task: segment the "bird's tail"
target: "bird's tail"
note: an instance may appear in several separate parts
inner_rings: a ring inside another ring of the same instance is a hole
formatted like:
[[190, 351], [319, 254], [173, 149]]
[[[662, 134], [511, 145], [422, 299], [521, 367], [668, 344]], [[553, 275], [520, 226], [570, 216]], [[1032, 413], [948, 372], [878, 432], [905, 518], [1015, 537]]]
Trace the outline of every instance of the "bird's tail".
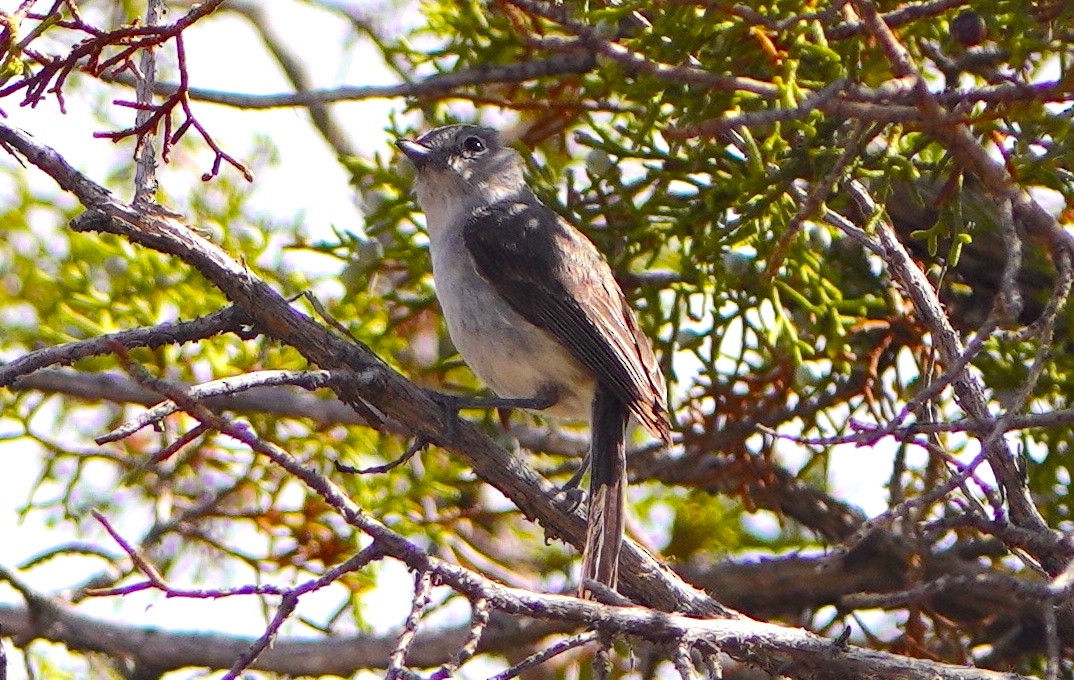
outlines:
[[598, 385], [592, 406], [591, 435], [591, 472], [587, 530], [582, 563], [582, 596], [589, 596], [584, 584], [586, 580], [595, 581], [615, 590], [618, 579], [619, 556], [624, 532], [626, 475], [626, 429], [630, 416], [629, 409], [605, 389]]

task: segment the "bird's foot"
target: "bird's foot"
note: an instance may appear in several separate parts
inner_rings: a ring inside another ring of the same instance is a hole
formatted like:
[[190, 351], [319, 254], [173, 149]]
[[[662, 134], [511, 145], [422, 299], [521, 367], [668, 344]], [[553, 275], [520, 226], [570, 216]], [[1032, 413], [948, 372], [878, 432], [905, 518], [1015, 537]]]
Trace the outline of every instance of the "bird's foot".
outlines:
[[508, 397], [448, 394], [439, 392], [433, 392], [434, 398], [456, 413], [464, 409], [517, 409], [544, 410], [554, 405], [559, 397], [554, 390], [543, 390], [533, 397]]
[[584, 491], [576, 486], [571, 487], [566, 485], [556, 490], [553, 495], [553, 501], [563, 510], [568, 513], [572, 513], [580, 506], [586, 495]]

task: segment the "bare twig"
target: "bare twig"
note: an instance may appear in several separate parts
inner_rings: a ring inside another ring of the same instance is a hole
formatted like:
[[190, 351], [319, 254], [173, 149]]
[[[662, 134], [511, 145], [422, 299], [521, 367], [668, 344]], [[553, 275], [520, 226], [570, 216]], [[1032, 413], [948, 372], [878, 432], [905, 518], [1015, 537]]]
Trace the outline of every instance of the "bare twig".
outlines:
[[[157, 189], [156, 169], [155, 130], [147, 130], [145, 134], [139, 136], [135, 153], [136, 161], [134, 204], [139, 205], [148, 205], [153, 202]], [[136, 89], [136, 100], [139, 106], [136, 115], [136, 128], [145, 129], [151, 115], [153, 85], [156, 81], [156, 59], [153, 47], [148, 47], [141, 52]], [[164, 18], [166, 10], [164, 0], [148, 0], [144, 25], [155, 26]]]
[[[896, 27], [903, 25], [925, 18], [939, 15], [953, 8], [968, 4], [966, 0], [927, 0], [922, 2], [908, 3], [890, 12], [880, 15], [880, 19], [889, 26]], [[825, 32], [829, 39], [838, 40], [847, 38], [868, 31], [868, 26], [866, 22], [856, 21], [849, 21], [826, 29]]]
[[593, 631], [562, 639], [503, 671], [489, 678], [489, 680], [509, 680], [517, 677], [526, 671], [536, 667], [552, 658], [576, 648], [597, 640], [599, 634]]
[[483, 598], [479, 598], [471, 603], [472, 609], [470, 632], [464, 644], [450, 662], [444, 664], [431, 676], [431, 680], [443, 680], [454, 677], [459, 668], [475, 655], [479, 644], [487, 628], [490, 618], [490, 609], [488, 601]]
[[80, 359], [111, 353], [116, 343], [127, 350], [142, 347], [152, 348], [201, 340], [228, 331], [236, 332], [249, 323], [245, 314], [234, 305], [221, 310], [195, 320], [183, 322], [170, 322], [146, 328], [136, 329], [98, 336], [90, 339], [35, 350], [7, 364], [0, 365], [0, 386], [9, 386], [21, 377], [51, 365], [68, 365]]
[[843, 150], [821, 181], [814, 184], [788, 224], [786, 230], [770, 257], [764, 273], [766, 282], [771, 282], [778, 272], [795, 238], [807, 220], [811, 218], [828, 198], [838, 182], [843, 178], [848, 166], [855, 160], [863, 134], [863, 127], [860, 122], [856, 122], [848, 133]]
[[[406, 97], [424, 98], [429, 97], [445, 97], [459, 93], [460, 88], [505, 83], [520, 83], [548, 77], [584, 73], [592, 70], [596, 63], [592, 55], [574, 52], [516, 63], [484, 66], [428, 76], [410, 83], [380, 86], [356, 86], [262, 95], [246, 94], [196, 88], [187, 88], [189, 99], [246, 109], [265, 109], [300, 106], [305, 107], [336, 102]], [[156, 94], [167, 96], [175, 94], [181, 86], [173, 84], [158, 84], [155, 89]], [[133, 80], [124, 75], [110, 78], [118, 83], [133, 84]]]
[[690, 657], [691, 651], [690, 647], [684, 643], [674, 645], [672, 660], [677, 672], [682, 680], [693, 680], [698, 677], [697, 670]]
[[389, 657], [386, 680], [397, 680], [408, 676], [406, 665], [406, 656], [417, 635], [421, 620], [429, 606], [432, 586], [431, 573], [422, 571], [415, 574], [414, 592], [411, 609], [404, 623], [403, 629], [399, 636], [397, 643]]
[[320, 589], [334, 583], [347, 574], [360, 570], [372, 562], [381, 559], [385, 554], [378, 543], [374, 542], [341, 564], [329, 570], [322, 576], [288, 590], [284, 593], [279, 608], [263, 635], [250, 647], [246, 654], [239, 658], [224, 677], [235, 678], [244, 670], [249, 667], [275, 638], [278, 634], [280, 628], [292, 612], [302, 596]]
[[[1006, 258], [1000, 280], [999, 291], [987, 318], [961, 353], [955, 362], [946, 366], [943, 374], [930, 382], [915, 394], [888, 427], [897, 427], [930, 400], [939, 394], [961, 376], [1000, 324], [1018, 316], [1015, 308], [1020, 302], [1016, 282], [1017, 275], [1021, 268], [1022, 244], [1013, 219], [1009, 201], [997, 206], [1006, 248]], [[1005, 433], [1006, 429], [1000, 430], [998, 423], [993, 432]]]
[[[205, 404], [214, 409], [253, 414], [271, 414], [288, 417], [309, 419], [319, 426], [338, 425], [368, 425], [369, 423], [344, 402], [311, 394], [301, 389], [259, 387], [244, 392], [216, 397], [204, 397]], [[63, 394], [91, 401], [108, 401], [152, 406], [161, 402], [160, 395], [146, 388], [125, 375], [114, 372], [95, 374], [59, 369], [45, 369], [20, 378], [11, 385], [12, 390]], [[382, 424], [387, 431], [406, 436], [410, 430], [393, 421], [386, 421]], [[536, 441], [539, 435], [534, 431], [529, 437]]]
[[[326, 387], [334, 378], [330, 371], [301, 371], [269, 370], [255, 372], [211, 381], [188, 388], [186, 394], [190, 399], [202, 400], [206, 398], [230, 395], [251, 389], [268, 386], [295, 385], [310, 390]], [[97, 443], [102, 444], [123, 439], [143, 428], [159, 422], [169, 415], [182, 409], [173, 401], [164, 401], [110, 432], [97, 438]]]
[[[137, 110], [135, 126], [124, 130], [95, 133], [95, 136], [117, 141], [132, 136], [139, 140], [136, 205], [147, 205], [151, 197], [153, 149], [145, 150], [144, 137], [155, 135], [159, 127], [164, 127], [161, 136], [161, 156], [166, 162], [171, 147], [190, 129], [196, 130], [215, 155], [211, 171], [202, 175], [205, 180], [215, 176], [224, 162], [236, 168], [248, 180], [253, 180], [250, 171], [238, 160], [226, 153], [193, 115], [186, 92], [188, 86], [183, 31], [215, 10], [223, 0], [209, 0], [195, 5], [174, 23], [144, 26], [130, 25], [111, 31], [103, 31], [85, 23], [76, 11], [70, 28], [86, 33], [89, 37], [80, 42], [62, 57], [49, 57], [33, 53], [41, 66], [9, 85], [0, 88], [0, 99], [24, 89], [23, 105], [35, 106], [49, 94], [55, 94], [61, 110], [65, 110], [63, 90], [71, 73], [77, 69], [97, 77], [116, 76], [127, 72], [139, 74], [131, 80], [138, 89], [136, 101], [115, 100], [114, 104]], [[155, 77], [152, 50], [174, 40], [181, 82], [174, 92], [158, 105], [152, 102], [151, 93]], [[172, 118], [176, 109], [181, 110], [184, 118], [172, 132]], [[142, 69], [137, 68], [131, 59], [142, 51]], [[57, 12], [60, 3], [56, 3], [45, 21]], [[105, 55], [110, 48], [119, 48], [115, 54]], [[151, 5], [149, 19], [157, 11]]]
[[798, 120], [823, 107], [830, 101], [838, 97], [847, 86], [847, 82], [841, 79], [829, 84], [817, 91], [806, 94], [795, 108], [777, 108], [740, 113], [722, 118], [713, 119], [694, 124], [670, 127], [666, 133], [670, 138], [683, 139], [707, 136], [717, 136], [736, 128], [765, 128], [780, 122]]
[[[964, 352], [962, 342], [944, 312], [936, 293], [921, 270], [912, 260], [887, 220], [881, 217], [875, 221], [877, 235], [886, 252], [883, 258], [893, 277], [909, 295], [920, 319], [931, 331], [944, 364], [949, 366], [957, 363]], [[1074, 546], [1052, 533], [1030, 497], [1019, 463], [1002, 436], [982, 440], [982, 454], [986, 457], [1010, 504], [1012, 519], [1021, 526], [1051, 538], [1052, 549], [1047, 553], [1035, 556], [1053, 572], [1064, 568], [1074, 554]], [[990, 418], [983, 387], [977, 377], [969, 371], [964, 371], [960, 377], [953, 381], [953, 387], [962, 407], [970, 417], [982, 421]], [[863, 214], [870, 216], [877, 215], [876, 206], [863, 186], [856, 182], [851, 182], [848, 188]]]
[[148, 458], [146, 462], [142, 467], [147, 468], [150, 466], [157, 465], [174, 455], [178, 452], [210, 431], [208, 427], [200, 423], [181, 435], [159, 451]]
[[431, 442], [421, 437], [415, 437], [404, 452], [398, 457], [384, 464], [360, 468], [344, 464], [337, 460], [334, 463], [335, 469], [343, 473], [348, 474], [368, 475], [371, 474], [384, 474], [411, 460], [416, 454], [428, 446]]
[[[265, 6], [259, 2], [228, 2], [228, 8], [244, 16], [257, 32], [265, 46], [285, 74], [299, 96], [312, 92], [312, 79], [306, 71], [298, 54], [289, 49], [282, 37], [273, 29]], [[357, 151], [325, 102], [310, 101], [306, 104], [313, 125], [333, 150], [337, 157], [356, 156]]]
[[1030, 325], [1012, 334], [1013, 338], [1020, 340], [1024, 340], [1035, 337], [1041, 338], [1042, 343], [1045, 338], [1050, 339], [1053, 332], [1059, 311], [1066, 305], [1074, 282], [1074, 265], [1072, 261], [1073, 251], [1064, 248], [1059, 250], [1055, 257], [1058, 274], [1047, 304], [1040, 317]]

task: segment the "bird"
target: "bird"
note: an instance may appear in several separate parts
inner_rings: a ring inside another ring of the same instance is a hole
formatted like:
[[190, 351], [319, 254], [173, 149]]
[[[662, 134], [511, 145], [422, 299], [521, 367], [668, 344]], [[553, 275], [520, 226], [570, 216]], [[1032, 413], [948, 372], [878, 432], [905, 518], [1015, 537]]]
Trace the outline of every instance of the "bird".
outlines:
[[591, 581], [616, 591], [626, 508], [626, 434], [632, 417], [665, 445], [672, 440], [665, 381], [650, 341], [641, 328], [606, 259], [582, 232], [540, 201], [525, 181], [523, 157], [492, 128], [465, 123], [435, 128], [416, 139], [400, 139], [395, 143], [416, 169], [415, 188], [418, 203], [426, 218], [435, 290], [452, 340], [465, 363], [505, 403], [563, 418], [590, 422], [587, 528], [582, 561], [581, 595], [592, 598]]

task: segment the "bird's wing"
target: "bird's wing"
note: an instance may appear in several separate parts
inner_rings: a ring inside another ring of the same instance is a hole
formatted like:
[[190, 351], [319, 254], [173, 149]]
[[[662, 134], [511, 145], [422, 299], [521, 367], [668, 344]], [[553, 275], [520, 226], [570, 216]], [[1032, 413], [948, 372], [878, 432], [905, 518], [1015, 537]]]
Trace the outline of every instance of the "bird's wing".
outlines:
[[530, 194], [478, 209], [463, 228], [464, 240], [478, 271], [525, 320], [551, 334], [625, 404], [654, 435], [667, 442], [670, 438], [664, 381], [648, 338], [642, 333], [606, 261], [590, 241]]

